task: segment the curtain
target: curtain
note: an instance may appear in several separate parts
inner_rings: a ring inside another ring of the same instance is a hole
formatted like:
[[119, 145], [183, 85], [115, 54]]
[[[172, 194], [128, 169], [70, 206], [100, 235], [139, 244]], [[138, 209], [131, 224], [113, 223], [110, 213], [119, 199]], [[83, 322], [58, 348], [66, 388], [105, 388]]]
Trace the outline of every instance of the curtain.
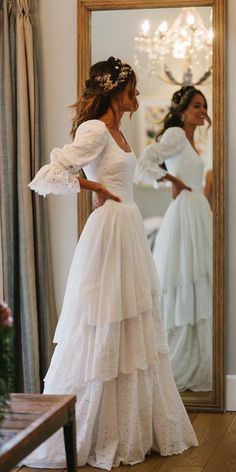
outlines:
[[16, 389], [28, 392], [39, 392], [42, 386], [42, 379], [46, 372], [52, 353], [52, 338], [56, 322], [56, 315], [52, 279], [47, 227], [47, 214], [44, 200], [30, 191], [27, 185], [42, 164], [40, 121], [39, 35], [38, 31], [37, 0], [0, 0], [0, 147], [0, 216], [3, 296], [11, 309], [14, 317], [18, 382]]
[[1, 233], [2, 235], [1, 226], [1, 218], [0, 220], [0, 303], [2, 299], [3, 301], [3, 261], [2, 248]]

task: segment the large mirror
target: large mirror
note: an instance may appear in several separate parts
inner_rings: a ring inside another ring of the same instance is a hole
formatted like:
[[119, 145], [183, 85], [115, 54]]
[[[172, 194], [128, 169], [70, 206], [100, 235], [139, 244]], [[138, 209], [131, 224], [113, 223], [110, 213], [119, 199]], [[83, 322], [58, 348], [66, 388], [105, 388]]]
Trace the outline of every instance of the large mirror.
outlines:
[[[189, 410], [212, 411], [224, 411], [224, 347], [225, 303], [225, 190], [224, 83], [224, 70], [225, 0], [164, 1], [166, 0], [129, 1], [114, 0], [98, 1], [78, 0], [78, 94], [80, 94], [91, 63], [107, 58], [111, 55], [119, 57], [132, 65], [137, 72], [140, 93], [138, 110], [131, 120], [125, 119], [123, 123], [124, 131], [138, 158], [144, 148], [153, 138], [158, 128], [160, 120], [168, 108], [173, 93], [181, 87], [172, 80], [182, 83], [184, 72], [178, 62], [167, 58], [168, 71], [164, 74], [160, 64], [156, 73], [148, 69], [147, 53], [143, 48], [140, 53], [138, 41], [140, 26], [144, 24], [142, 32], [146, 34], [144, 21], [148, 20], [154, 29], [166, 27], [163, 22], [168, 22], [169, 27], [177, 22], [185, 6], [194, 8], [207, 31], [213, 30], [212, 54], [205, 51], [203, 56], [193, 58], [192, 83], [202, 81], [197, 87], [204, 93], [208, 103], [208, 113], [212, 121], [211, 129], [201, 129], [197, 136], [199, 150], [205, 155], [202, 159], [204, 166], [204, 180], [207, 180], [208, 170], [213, 173], [212, 197], [213, 244], [212, 255], [213, 279], [211, 316], [207, 326], [203, 327], [201, 346], [205, 354], [200, 356], [205, 362], [207, 381], [196, 383], [193, 387], [185, 380], [195, 338], [189, 339], [190, 353], [181, 361], [182, 353], [173, 364], [173, 373], [185, 404]], [[162, 183], [153, 187], [141, 184], [135, 186], [135, 199], [143, 217], [151, 249], [155, 252], [155, 244], [158, 239], [158, 233], [172, 199], [171, 187]], [[91, 209], [91, 196], [84, 192], [78, 198], [78, 231], [80, 235]], [[193, 370], [197, 371], [199, 366], [196, 364]]]

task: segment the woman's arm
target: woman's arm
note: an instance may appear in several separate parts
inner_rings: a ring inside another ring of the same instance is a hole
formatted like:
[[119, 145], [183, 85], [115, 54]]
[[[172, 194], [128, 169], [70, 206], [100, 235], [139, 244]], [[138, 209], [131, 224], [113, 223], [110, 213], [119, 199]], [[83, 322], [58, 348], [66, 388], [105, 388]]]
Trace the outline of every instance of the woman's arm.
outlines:
[[182, 190], [186, 190], [191, 191], [193, 190], [178, 178], [168, 173], [160, 180], [167, 180], [171, 182], [172, 184], [172, 196], [174, 199], [179, 195]]
[[205, 181], [204, 192], [205, 197], [209, 200], [211, 199], [212, 187], [212, 180], [213, 175], [212, 173], [212, 169], [210, 169], [207, 173]]
[[97, 195], [97, 202], [96, 206], [100, 206], [105, 203], [106, 200], [109, 199], [119, 202], [121, 202], [121, 199], [117, 196], [116, 196], [107, 189], [101, 184], [97, 182], [88, 180], [79, 176], [77, 176], [81, 189], [94, 191]]

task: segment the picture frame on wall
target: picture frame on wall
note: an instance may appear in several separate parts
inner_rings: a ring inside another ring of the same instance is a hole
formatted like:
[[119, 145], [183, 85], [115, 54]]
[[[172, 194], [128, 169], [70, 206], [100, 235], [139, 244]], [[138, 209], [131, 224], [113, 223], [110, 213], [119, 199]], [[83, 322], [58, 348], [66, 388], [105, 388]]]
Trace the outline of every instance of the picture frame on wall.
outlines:
[[156, 135], [158, 131], [162, 126], [161, 122], [169, 109], [169, 98], [158, 97], [154, 96], [150, 96], [139, 99], [139, 124], [140, 134], [139, 132], [140, 140], [140, 148], [143, 149], [148, 145], [155, 141]]

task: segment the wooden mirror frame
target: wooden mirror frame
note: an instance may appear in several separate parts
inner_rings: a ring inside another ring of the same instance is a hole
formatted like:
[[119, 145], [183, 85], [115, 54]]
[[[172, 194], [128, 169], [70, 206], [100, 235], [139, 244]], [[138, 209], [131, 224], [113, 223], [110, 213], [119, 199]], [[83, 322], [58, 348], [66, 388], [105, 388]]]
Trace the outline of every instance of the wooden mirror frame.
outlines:
[[[197, 7], [210, 6], [213, 10], [213, 27], [214, 31], [213, 52], [213, 161], [214, 182], [213, 191], [213, 302], [213, 388], [210, 397], [201, 392], [191, 396], [191, 401], [187, 395], [181, 394], [186, 407], [189, 411], [224, 411], [225, 369], [225, 352], [224, 348], [226, 304], [225, 299], [226, 294], [225, 285], [225, 257], [226, 239], [225, 232], [226, 210], [226, 187], [225, 183], [226, 173], [225, 130], [225, 36], [226, 14], [226, 0], [220, 0], [102, 0], [78, 0], [77, 7], [78, 15], [77, 19], [78, 31], [77, 43], [78, 49], [77, 54], [78, 66], [77, 70], [78, 96], [80, 96], [91, 64], [91, 15], [93, 11], [110, 10], [119, 10], [165, 8]], [[78, 234], [80, 234], [91, 210], [91, 197], [88, 192], [82, 192], [78, 199]]]

